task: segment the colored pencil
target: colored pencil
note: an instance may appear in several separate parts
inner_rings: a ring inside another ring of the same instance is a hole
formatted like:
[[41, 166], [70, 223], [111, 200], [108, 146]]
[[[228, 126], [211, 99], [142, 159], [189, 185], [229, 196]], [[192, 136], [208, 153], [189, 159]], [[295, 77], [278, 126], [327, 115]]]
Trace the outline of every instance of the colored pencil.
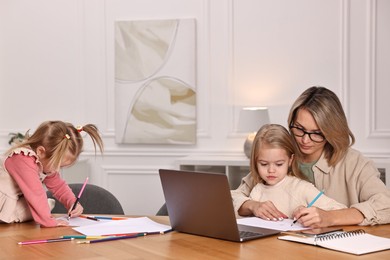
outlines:
[[320, 191], [318, 195], [309, 203], [307, 207], [311, 207], [318, 199], [323, 193], [323, 191]]
[[[325, 191], [320, 191], [316, 197], [308, 204], [307, 208], [311, 207], [318, 199], [324, 192]], [[295, 220], [294, 220], [292, 224], [290, 225], [292, 226], [297, 222], [299, 218]]]
[[126, 217], [114, 217], [98, 216], [90, 216], [92, 217], [101, 220], [99, 219], [106, 220], [124, 220], [129, 218]]
[[101, 236], [108, 237], [123, 236], [131, 236], [139, 234], [140, 233], [120, 233], [116, 234], [104, 234]]
[[37, 240], [26, 241], [18, 242], [19, 245], [23, 245], [38, 244], [45, 243], [60, 242], [73, 240], [75, 238], [57, 238], [53, 239], [49, 239]]
[[120, 236], [110, 237], [99, 239], [83, 241], [78, 241], [77, 243], [81, 244], [85, 244], [96, 243], [110, 241], [124, 239], [135, 238], [139, 237], [144, 236], [147, 234], [145, 233], [138, 233], [134, 235], [124, 236]]
[[89, 177], [87, 177], [76, 199], [76, 200], [68, 214], [68, 221], [70, 218], [70, 212], [74, 210], [76, 206], [79, 201], [81, 196], [88, 181]]
[[61, 238], [66, 238], [81, 239], [95, 239], [108, 238], [108, 236], [94, 236], [78, 235], [63, 235], [65, 236], [61, 236]]
[[[169, 229], [169, 230], [162, 231], [148, 232], [147, 232], [142, 233], [146, 235], [161, 234], [165, 234], [173, 231], [173, 229]], [[130, 236], [140, 234], [138, 233], [120, 233], [118, 234], [105, 234], [101, 236]]]
[[161, 231], [151, 232], [147, 232], [147, 235], [160, 234], [165, 234], [173, 231], [173, 229], [167, 229], [169, 230]]
[[91, 216], [80, 215], [79, 217], [88, 219], [91, 220], [98, 221], [100, 220], [96, 218]]

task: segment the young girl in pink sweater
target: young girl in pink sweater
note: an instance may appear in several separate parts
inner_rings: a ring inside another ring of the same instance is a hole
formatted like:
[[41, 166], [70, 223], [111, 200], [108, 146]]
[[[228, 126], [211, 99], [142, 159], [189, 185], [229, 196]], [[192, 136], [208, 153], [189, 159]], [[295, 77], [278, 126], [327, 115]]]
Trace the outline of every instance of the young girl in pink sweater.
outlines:
[[[80, 127], [75, 127], [70, 123], [59, 121], [48, 121], [42, 123], [34, 133], [29, 137], [27, 133], [25, 140], [21, 143], [14, 146], [9, 150], [0, 159], [0, 222], [11, 223], [28, 221], [32, 219], [44, 227], [48, 227], [65, 226], [69, 224], [65, 221], [55, 219], [51, 214], [45, 190], [42, 184], [43, 183], [52, 193], [66, 208], [70, 210], [76, 200], [75, 195], [66, 183], [61, 177], [59, 172], [60, 168], [68, 167], [75, 163], [83, 148], [83, 138], [80, 133], [85, 132], [90, 136], [96, 149], [96, 144], [103, 153], [103, 143], [101, 138], [95, 125], [90, 124]], [[83, 207], [78, 203], [74, 210], [69, 212], [71, 217], [78, 217], [83, 211]]]

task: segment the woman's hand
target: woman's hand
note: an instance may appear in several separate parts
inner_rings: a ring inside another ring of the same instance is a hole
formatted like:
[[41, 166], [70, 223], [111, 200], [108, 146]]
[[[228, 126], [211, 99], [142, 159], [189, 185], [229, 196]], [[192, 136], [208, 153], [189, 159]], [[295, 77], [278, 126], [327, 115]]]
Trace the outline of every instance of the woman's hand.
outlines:
[[346, 208], [328, 211], [320, 209], [316, 207], [308, 207], [310, 208], [303, 207], [299, 207], [294, 211], [293, 215], [294, 219], [298, 219], [297, 222], [301, 223], [304, 227], [316, 228], [333, 226], [344, 225], [356, 225], [361, 223], [364, 219], [364, 215], [360, 211], [355, 208]]
[[293, 214], [294, 220], [298, 219], [297, 222], [298, 222], [303, 226], [313, 228], [327, 227], [332, 226], [332, 216], [331, 211], [326, 211], [316, 207], [309, 207], [309, 208], [302, 206], [300, 206], [295, 210]]
[[257, 217], [267, 220], [271, 220], [276, 221], [281, 220], [285, 218], [289, 218], [285, 214], [279, 211], [271, 201], [260, 202], [256, 201], [249, 200], [245, 202], [244, 202], [241, 208], [243, 208], [251, 212], [251, 214]]
[[71, 211], [68, 212], [68, 215], [71, 217], [76, 217], [80, 216], [83, 212], [83, 208], [80, 203], [77, 203], [75, 209]]

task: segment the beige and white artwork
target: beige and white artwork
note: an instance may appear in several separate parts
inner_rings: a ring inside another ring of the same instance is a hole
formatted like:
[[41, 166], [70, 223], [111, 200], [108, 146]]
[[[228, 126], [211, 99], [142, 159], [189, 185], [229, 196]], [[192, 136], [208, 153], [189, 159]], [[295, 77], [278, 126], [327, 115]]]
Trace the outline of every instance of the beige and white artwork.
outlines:
[[196, 144], [196, 93], [195, 89], [196, 53], [195, 19], [173, 19], [171, 20], [124, 21], [115, 21], [115, 131], [117, 143], [150, 144]]

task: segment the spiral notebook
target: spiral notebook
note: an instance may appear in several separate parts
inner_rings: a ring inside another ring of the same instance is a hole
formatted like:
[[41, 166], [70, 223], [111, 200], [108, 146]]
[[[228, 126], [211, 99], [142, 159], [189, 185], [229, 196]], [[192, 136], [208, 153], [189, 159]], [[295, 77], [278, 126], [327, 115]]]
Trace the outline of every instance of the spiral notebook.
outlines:
[[345, 231], [323, 235], [307, 237], [298, 236], [290, 235], [283, 236], [279, 236], [278, 239], [283, 240], [296, 242], [319, 246], [325, 248], [352, 254], [359, 255], [381, 251], [390, 249], [390, 239], [373, 235], [367, 233], [366, 234], [364, 230], [360, 229], [359, 230], [349, 231]]

